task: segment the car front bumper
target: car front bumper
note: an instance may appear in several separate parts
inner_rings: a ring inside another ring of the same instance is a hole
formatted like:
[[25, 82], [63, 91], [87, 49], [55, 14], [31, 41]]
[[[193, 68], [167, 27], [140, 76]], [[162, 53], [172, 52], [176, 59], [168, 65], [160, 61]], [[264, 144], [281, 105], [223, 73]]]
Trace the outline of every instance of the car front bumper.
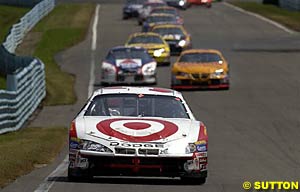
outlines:
[[229, 89], [230, 86], [228, 77], [224, 78], [212, 79], [198, 80], [200, 79], [194, 80], [196, 79], [180, 78], [176, 78], [176, 76], [174, 76], [172, 77], [172, 81], [171, 88], [174, 89]]
[[70, 154], [69, 161], [69, 171], [72, 176], [81, 176], [81, 174], [87, 174], [95, 176], [120, 176], [118, 175], [127, 176], [150, 176], [173, 177], [182, 177], [199, 178], [203, 178], [207, 177], [207, 156], [200, 161], [194, 157], [150, 157], [128, 156], [101, 156], [81, 154], [79, 152], [75, 157]]

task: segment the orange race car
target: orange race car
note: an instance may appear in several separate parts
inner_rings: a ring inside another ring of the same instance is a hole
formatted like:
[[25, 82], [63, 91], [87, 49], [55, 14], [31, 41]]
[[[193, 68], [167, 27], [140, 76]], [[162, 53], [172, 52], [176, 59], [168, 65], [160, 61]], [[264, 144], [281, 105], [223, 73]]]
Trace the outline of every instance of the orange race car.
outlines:
[[172, 78], [171, 87], [174, 89], [195, 89], [199, 88], [210, 89], [229, 89], [229, 66], [227, 62], [223, 56], [219, 51], [215, 50], [190, 49], [181, 53], [178, 59], [172, 68]]
[[193, 4], [200, 5], [204, 5], [209, 8], [212, 6], [212, 0], [187, 0], [188, 3]]

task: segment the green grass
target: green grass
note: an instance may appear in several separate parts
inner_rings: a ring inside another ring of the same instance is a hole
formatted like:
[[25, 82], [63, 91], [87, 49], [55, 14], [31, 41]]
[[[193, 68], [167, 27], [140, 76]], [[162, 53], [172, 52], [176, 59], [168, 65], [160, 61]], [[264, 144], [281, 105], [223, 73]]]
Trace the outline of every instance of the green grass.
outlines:
[[29, 11], [30, 9], [28, 8], [9, 6], [0, 5], [0, 42], [2, 43], [4, 40], [9, 31], [13, 24], [17, 23], [20, 18], [25, 15], [25, 13]]
[[53, 161], [59, 152], [60, 152], [67, 141], [67, 129], [58, 127], [56, 128], [26, 128], [19, 131], [0, 135], [0, 149], [1, 153], [0, 158], [0, 189], [20, 176], [30, 172], [32, 170], [39, 165], [43, 164], [47, 164]]
[[[11, 6], [8, 6], [0, 5], [0, 42], [1, 44], [4, 40], [13, 24], [17, 23], [20, 18], [25, 15], [25, 13], [29, 11], [29, 8], [23, 8]], [[0, 89], [5, 89], [6, 87], [6, 77], [0, 74]]]
[[292, 29], [296, 31], [300, 31], [300, 12], [286, 10], [276, 6], [272, 5], [265, 5], [260, 3], [250, 2], [243, 2], [231, 1], [232, 4], [248, 11], [250, 11], [261, 15], [284, 25], [287, 27]]
[[43, 33], [41, 39], [34, 51], [34, 55], [42, 60], [45, 64], [46, 78], [47, 96], [45, 102], [46, 105], [60, 105], [73, 104], [76, 100], [76, 96], [74, 92], [74, 82], [75, 78], [71, 75], [60, 70], [60, 68], [57, 64], [54, 59], [55, 54], [63, 50], [76, 44], [84, 39], [94, 10], [94, 4], [58, 4], [56, 8], [33, 29], [33, 32]]

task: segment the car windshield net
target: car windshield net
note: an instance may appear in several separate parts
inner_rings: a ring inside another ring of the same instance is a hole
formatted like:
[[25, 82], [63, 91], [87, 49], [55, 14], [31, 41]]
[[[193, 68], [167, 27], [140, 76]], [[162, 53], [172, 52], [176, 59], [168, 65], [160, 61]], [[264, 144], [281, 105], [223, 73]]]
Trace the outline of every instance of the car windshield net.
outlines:
[[166, 22], [176, 22], [176, 18], [172, 16], [151, 16], [147, 17], [147, 22], [150, 23]]
[[115, 59], [132, 59], [137, 58], [146, 59], [150, 59], [151, 56], [148, 55], [148, 53], [142, 50], [135, 50], [128, 49], [124, 50], [119, 50], [113, 51], [111, 57]]
[[168, 14], [177, 15], [177, 14], [176, 10], [172, 9], [166, 9], [160, 8], [162, 9], [159, 8], [152, 10], [151, 14], [152, 13], [161, 13]]
[[172, 35], [176, 34], [179, 35], [184, 35], [183, 31], [179, 28], [156, 28], [152, 31], [159, 34], [163, 36], [165, 35], [174, 34]]
[[190, 53], [182, 55], [179, 61], [180, 62], [197, 62], [201, 63], [212, 62], [221, 62], [222, 60], [222, 59], [218, 54], [212, 53]]
[[93, 99], [88, 107], [87, 111], [85, 112], [85, 116], [121, 116], [144, 117], [152, 117], [175, 118], [189, 118], [188, 114], [181, 100], [178, 98], [171, 96], [166, 96], [135, 94], [109, 94], [97, 96]]
[[157, 44], [163, 44], [163, 41], [158, 36], [150, 35], [139, 35], [141, 36], [136, 36], [131, 38], [129, 42], [129, 44], [137, 44], [135, 43], [142, 44], [152, 44], [150, 43]]

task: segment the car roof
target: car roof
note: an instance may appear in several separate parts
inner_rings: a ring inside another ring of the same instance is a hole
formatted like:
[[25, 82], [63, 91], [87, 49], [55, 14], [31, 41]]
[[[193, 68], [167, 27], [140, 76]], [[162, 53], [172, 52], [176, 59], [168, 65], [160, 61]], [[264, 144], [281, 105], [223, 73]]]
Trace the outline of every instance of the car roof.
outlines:
[[123, 86], [116, 86], [114, 87], [105, 87], [94, 91], [93, 96], [94, 97], [98, 95], [109, 94], [148, 94], [153, 95], [172, 96], [177, 97], [181, 99], [183, 99], [182, 94], [179, 92], [171, 89], [156, 87], [141, 87]]
[[213, 49], [190, 49], [183, 51], [181, 54], [181, 55], [191, 53], [215, 53], [221, 55], [221, 52], [217, 50]]

